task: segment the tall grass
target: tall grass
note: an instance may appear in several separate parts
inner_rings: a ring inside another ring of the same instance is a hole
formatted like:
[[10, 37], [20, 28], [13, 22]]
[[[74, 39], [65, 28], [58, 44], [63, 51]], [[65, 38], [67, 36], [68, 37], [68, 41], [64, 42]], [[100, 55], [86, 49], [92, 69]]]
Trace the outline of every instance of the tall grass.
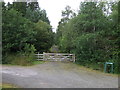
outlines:
[[6, 58], [3, 59], [3, 62], [6, 62], [3, 64], [7, 64], [18, 65], [27, 66], [32, 65], [34, 60], [35, 60], [35, 56], [32, 54], [27, 55], [21, 54], [6, 54], [8, 55], [4, 57]]

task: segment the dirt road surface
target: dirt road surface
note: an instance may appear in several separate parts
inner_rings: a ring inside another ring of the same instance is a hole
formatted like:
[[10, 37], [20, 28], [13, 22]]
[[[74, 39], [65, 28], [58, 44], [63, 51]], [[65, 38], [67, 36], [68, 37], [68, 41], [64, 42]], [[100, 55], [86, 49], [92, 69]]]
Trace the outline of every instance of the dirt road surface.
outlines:
[[1, 74], [2, 72], [2, 82], [5, 83], [9, 83], [13, 84], [22, 88], [118, 88], [118, 77], [113, 75], [106, 74], [104, 73], [91, 70], [89, 70], [83, 67], [81, 67], [75, 64], [71, 63], [53, 62], [45, 62], [45, 63], [33, 66], [26, 67], [18, 66], [2, 66], [2, 71], [0, 71]]

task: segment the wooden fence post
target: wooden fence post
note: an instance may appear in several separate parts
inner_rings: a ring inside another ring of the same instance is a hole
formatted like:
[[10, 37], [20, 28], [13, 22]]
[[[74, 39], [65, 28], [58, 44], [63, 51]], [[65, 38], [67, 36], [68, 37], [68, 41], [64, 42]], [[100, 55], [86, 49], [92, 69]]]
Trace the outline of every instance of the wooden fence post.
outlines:
[[39, 61], [39, 51], [37, 56], [38, 58]]
[[73, 54], [73, 62], [75, 62], [75, 54]]
[[45, 62], [45, 52], [43, 52], [43, 59]]

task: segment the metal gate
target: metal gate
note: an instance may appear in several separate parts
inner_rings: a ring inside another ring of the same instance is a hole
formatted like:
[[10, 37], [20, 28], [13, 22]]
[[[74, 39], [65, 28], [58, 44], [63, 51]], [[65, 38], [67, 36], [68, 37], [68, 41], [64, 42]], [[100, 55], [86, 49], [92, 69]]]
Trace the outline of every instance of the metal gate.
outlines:
[[35, 54], [37, 58], [37, 60], [50, 61], [70, 61], [75, 62], [75, 54], [59, 53], [45, 53], [41, 54], [37, 53], [39, 54]]

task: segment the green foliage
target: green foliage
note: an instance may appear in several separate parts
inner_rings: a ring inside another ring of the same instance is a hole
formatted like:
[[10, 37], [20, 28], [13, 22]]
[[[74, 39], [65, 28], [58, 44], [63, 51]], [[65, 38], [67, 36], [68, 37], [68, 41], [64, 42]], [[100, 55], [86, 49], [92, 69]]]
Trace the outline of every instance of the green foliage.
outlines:
[[35, 24], [35, 29], [37, 33], [35, 37], [36, 41], [35, 43], [34, 41], [35, 48], [36, 46], [37, 51], [42, 52], [40, 53], [48, 51], [50, 47], [51, 47], [53, 43], [53, 37], [54, 39], [53, 35], [53, 31], [52, 33], [51, 26], [50, 25], [42, 21], [39, 21], [39, 22]]
[[41, 20], [49, 24], [50, 24], [50, 22], [48, 18], [45, 10], [41, 10], [40, 8], [36, 10], [32, 10], [28, 7], [26, 10], [26, 14], [25, 17], [31, 21], [36, 23], [40, 20]]
[[[59, 22], [58, 29], [57, 29], [57, 32], [55, 36], [55, 44], [58, 44], [59, 46], [61, 48], [63, 45], [61, 46], [61, 44], [64, 44], [60, 42], [63, 42], [63, 38], [64, 38], [64, 36], [66, 36], [66, 35], [63, 35], [63, 32], [66, 31], [66, 28], [67, 26], [66, 26], [66, 23], [68, 25], [70, 19], [74, 18], [76, 16], [76, 13], [74, 13], [70, 6], [66, 6], [64, 11], [62, 11], [62, 16], [63, 18], [61, 19], [61, 21]], [[63, 48], [62, 50], [66, 51]], [[63, 38], [60, 37], [63, 37]], [[70, 28], [69, 29], [70, 29]], [[67, 29], [68, 30], [68, 29]]]
[[26, 44], [24, 48], [24, 54], [23, 52], [24, 57], [27, 57], [27, 61], [31, 63], [31, 65], [33, 61], [34, 63], [35, 58], [36, 60], [34, 53], [36, 50], [34, 46], [35, 45]]
[[[114, 64], [114, 72], [116, 73], [120, 72], [119, 66], [120, 65], [119, 60], [120, 60], [119, 56], [120, 40], [120, 31], [119, 29], [120, 25], [118, 22], [118, 7], [119, 7], [117, 3], [103, 2], [82, 2], [80, 6], [79, 14], [73, 18], [68, 20], [68, 21], [63, 23], [60, 22], [58, 26], [58, 31], [57, 29], [56, 37], [58, 42], [56, 43], [59, 47], [62, 52], [75, 53], [77, 63], [79, 63], [90, 67], [94, 64], [97, 66], [95, 66], [96, 68], [100, 67], [100, 62], [102, 66], [105, 62], [113, 62]], [[109, 12], [109, 10], [112, 10], [112, 12]], [[102, 68], [103, 70], [103, 65]]]
[[34, 53], [36, 49], [35, 49], [34, 45], [26, 44], [25, 45], [25, 46], [23, 50], [24, 51], [20, 51], [15, 54], [16, 53], [7, 53], [4, 55], [3, 62], [1, 63], [6, 64], [19, 65], [26, 66], [33, 65], [34, 60], [36, 59]]
[[25, 44], [24, 51], [25, 55], [30, 54], [34, 54], [34, 53], [36, 50], [34, 46], [35, 45]]
[[6, 62], [2, 64], [12, 65], [16, 65], [25, 66], [29, 66], [33, 65], [40, 64], [44, 63], [44, 61], [36, 61], [36, 58], [34, 54], [29, 54], [25, 55], [27, 54], [23, 52], [19, 52], [19, 53], [14, 54], [16, 53], [9, 54], [8, 53], [4, 59], [6, 59], [3, 61], [7, 61]]
[[35, 33], [33, 29], [34, 26], [33, 26], [32, 22], [31, 22], [25, 18], [23, 17], [22, 16], [20, 13], [13, 9], [9, 10], [4, 13], [3, 14], [3, 20], [2, 24], [3, 22], [2, 26], [3, 30], [2, 33], [3, 39], [2, 44], [3, 42], [3, 50], [4, 52], [8, 51], [6, 52], [15, 51], [16, 53], [16, 50], [20, 51], [22, 49], [26, 42], [31, 42], [35, 40], [33, 39], [32, 39]]
[[[18, 88], [18, 86], [14, 85], [9, 83], [10, 84], [6, 83], [1, 83], [0, 86], [1, 89], [2, 87], [2, 90], [8, 90], [6, 89], [11, 88], [14, 90], [20, 90], [16, 88]], [[21, 87], [19, 87], [19, 88], [20, 88]], [[13, 88], [14, 88], [15, 89], [13, 89]]]
[[102, 39], [99, 34], [100, 33], [90, 33], [88, 34], [84, 34], [76, 39], [76, 44], [75, 42], [76, 47], [75, 51], [78, 58], [78, 61], [82, 63], [86, 62], [87, 63], [91, 63], [104, 62], [110, 60], [108, 59], [112, 59], [110, 57], [111, 53], [110, 52], [111, 50], [103, 45], [107, 45], [107, 43], [110, 43], [108, 41], [104, 39], [103, 41]]
[[[83, 33], [83, 35], [77, 38], [76, 43], [76, 51], [77, 57], [78, 57], [80, 62], [91, 62], [93, 57], [95, 56], [92, 56], [93, 52], [95, 48], [94, 47], [95, 45], [93, 44], [95, 44], [93, 40], [95, 36], [94, 34], [88, 34], [84, 35]], [[88, 60], [88, 58], [89, 58], [89, 59]]]
[[41, 10], [39, 6], [38, 2], [13, 2], [11, 5], [10, 3], [6, 4], [3, 1], [2, 3], [2, 30], [2, 41], [3, 49], [2, 47], [3, 58], [2, 63], [11, 64], [15, 64], [24, 65], [31, 64], [35, 61], [32, 60], [35, 60], [34, 53], [37, 51], [41, 51], [39, 52], [43, 53], [43, 51], [48, 51], [51, 46], [52, 46], [54, 38], [53, 40], [53, 37], [54, 35], [52, 31], [52, 27], [50, 25], [49, 18], [48, 20], [47, 14], [45, 10]]
[[13, 2], [13, 4], [9, 4], [8, 2], [8, 6], [7, 4], [8, 8], [9, 9], [13, 8], [14, 9], [22, 14], [22, 16], [25, 16], [26, 14], [26, 10], [28, 6], [27, 7], [27, 2]]
[[3, 60], [7, 62], [3, 62], [3, 64], [7, 64], [16, 65], [22, 65], [23, 66], [32, 65], [32, 63], [28, 60], [31, 59], [27, 56], [23, 56], [22, 54], [9, 54], [5, 56], [7, 57], [3, 58], [6, 60]]
[[66, 6], [64, 11], [62, 11], [62, 17], [64, 18], [62, 18], [60, 23], [64, 23], [69, 21], [69, 19], [74, 17], [76, 15], [73, 11], [73, 9], [72, 11], [70, 6]]
[[35, 61], [34, 60], [33, 65], [40, 64], [42, 64], [46, 61]]
[[33, 10], [37, 10], [39, 8], [39, 4], [36, 0], [36, 2], [30, 2], [29, 1], [28, 6], [33, 12]]

